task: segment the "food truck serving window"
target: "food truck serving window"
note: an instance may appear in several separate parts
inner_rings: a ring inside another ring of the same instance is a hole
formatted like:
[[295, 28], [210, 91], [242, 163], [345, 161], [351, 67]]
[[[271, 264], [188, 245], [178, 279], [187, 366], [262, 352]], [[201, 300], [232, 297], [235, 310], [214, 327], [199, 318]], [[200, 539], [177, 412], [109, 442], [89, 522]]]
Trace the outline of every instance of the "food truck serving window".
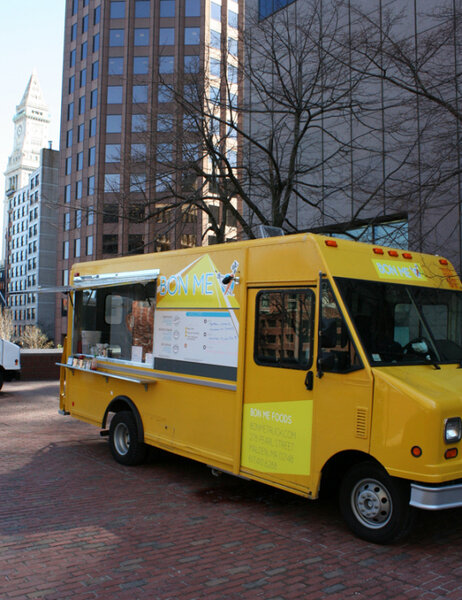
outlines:
[[153, 356], [152, 352], [155, 302], [155, 281], [144, 284], [138, 283], [75, 291], [75, 302], [73, 344], [73, 354], [82, 354], [88, 356], [105, 357], [153, 366]]

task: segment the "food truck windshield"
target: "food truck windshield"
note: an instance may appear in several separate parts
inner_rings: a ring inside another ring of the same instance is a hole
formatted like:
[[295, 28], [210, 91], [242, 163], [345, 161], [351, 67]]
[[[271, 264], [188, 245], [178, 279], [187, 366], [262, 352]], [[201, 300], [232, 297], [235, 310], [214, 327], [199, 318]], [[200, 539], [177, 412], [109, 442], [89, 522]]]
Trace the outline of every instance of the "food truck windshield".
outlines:
[[370, 363], [374, 366], [432, 364], [437, 368], [440, 363], [462, 363], [462, 291], [446, 290], [425, 287], [343, 278], [336, 278], [336, 282]]

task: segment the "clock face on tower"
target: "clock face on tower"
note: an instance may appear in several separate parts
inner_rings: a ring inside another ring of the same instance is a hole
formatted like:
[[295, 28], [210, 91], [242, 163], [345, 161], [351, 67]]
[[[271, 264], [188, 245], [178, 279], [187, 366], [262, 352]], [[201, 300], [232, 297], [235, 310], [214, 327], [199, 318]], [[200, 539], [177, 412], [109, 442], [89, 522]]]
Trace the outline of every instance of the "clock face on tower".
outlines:
[[18, 125], [16, 133], [17, 137], [20, 137], [22, 133], [23, 129], [22, 125]]

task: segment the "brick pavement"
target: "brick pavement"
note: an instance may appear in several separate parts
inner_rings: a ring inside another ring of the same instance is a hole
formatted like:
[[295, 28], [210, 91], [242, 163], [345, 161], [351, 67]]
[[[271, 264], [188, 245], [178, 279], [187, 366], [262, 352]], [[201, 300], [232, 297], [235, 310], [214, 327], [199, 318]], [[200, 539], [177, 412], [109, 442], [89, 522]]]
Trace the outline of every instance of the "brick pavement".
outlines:
[[311, 502], [262, 485], [226, 476], [215, 478], [205, 466], [160, 452], [154, 452], [146, 466], [127, 468], [113, 462], [105, 439], [98, 436], [98, 429], [57, 414], [57, 384], [47, 382], [16, 382], [5, 385], [0, 396], [0, 600], [178, 599], [191, 600], [263, 599], [267, 600], [318, 599], [462, 599], [462, 510], [421, 514], [413, 534], [403, 543], [387, 547], [375, 546], [352, 537], [343, 524], [334, 503]]

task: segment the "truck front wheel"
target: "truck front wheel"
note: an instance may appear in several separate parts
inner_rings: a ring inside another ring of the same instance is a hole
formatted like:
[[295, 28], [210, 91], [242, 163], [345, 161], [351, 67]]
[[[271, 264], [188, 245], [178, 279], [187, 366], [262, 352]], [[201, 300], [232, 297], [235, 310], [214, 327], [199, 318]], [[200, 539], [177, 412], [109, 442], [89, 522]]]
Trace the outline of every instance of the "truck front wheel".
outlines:
[[116, 461], [124, 465], [133, 466], [142, 463], [146, 455], [146, 445], [138, 440], [138, 433], [135, 420], [130, 411], [122, 411], [115, 414], [111, 421], [109, 431], [109, 440], [111, 452]]
[[340, 509], [345, 520], [352, 531], [359, 537], [370, 542], [382, 544], [393, 542], [405, 536], [408, 532], [412, 524], [414, 513], [413, 509], [409, 506], [410, 488], [409, 484], [405, 481], [390, 477], [380, 466], [370, 462], [365, 462], [353, 466], [346, 474], [342, 482], [340, 490]]

